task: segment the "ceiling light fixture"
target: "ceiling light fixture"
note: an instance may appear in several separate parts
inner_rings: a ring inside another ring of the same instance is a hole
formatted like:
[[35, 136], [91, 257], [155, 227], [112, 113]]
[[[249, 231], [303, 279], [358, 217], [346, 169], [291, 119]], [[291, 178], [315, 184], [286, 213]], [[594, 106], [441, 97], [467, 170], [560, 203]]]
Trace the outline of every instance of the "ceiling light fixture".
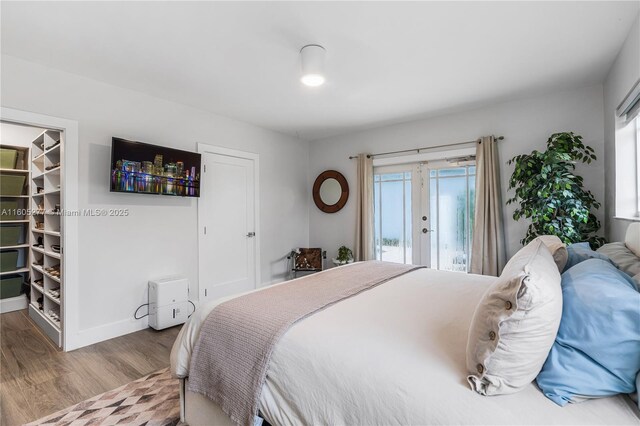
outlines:
[[325, 80], [324, 70], [325, 50], [321, 45], [311, 44], [302, 47], [300, 51], [302, 76], [301, 79], [302, 83], [311, 87], [316, 87], [324, 84]]

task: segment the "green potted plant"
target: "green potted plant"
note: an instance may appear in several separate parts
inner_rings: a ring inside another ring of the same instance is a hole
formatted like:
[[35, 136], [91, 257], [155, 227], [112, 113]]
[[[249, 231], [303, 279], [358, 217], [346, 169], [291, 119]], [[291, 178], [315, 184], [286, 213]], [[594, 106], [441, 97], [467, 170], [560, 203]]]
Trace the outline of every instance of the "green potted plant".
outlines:
[[338, 250], [338, 256], [334, 259], [333, 260], [335, 265], [342, 265], [353, 262], [353, 255], [352, 250], [345, 246], [341, 246]]
[[515, 164], [515, 169], [509, 181], [509, 190], [515, 190], [515, 194], [506, 204], [516, 203], [517, 207], [512, 215], [516, 221], [522, 218], [528, 218], [531, 222], [521, 243], [526, 244], [540, 235], [557, 235], [565, 244], [587, 241], [594, 249], [605, 243], [604, 238], [595, 235], [602, 225], [593, 213], [601, 205], [590, 191], [583, 188], [583, 178], [574, 173], [577, 161], [588, 164], [597, 159], [592, 147], [583, 144], [582, 137], [571, 132], [553, 133], [548, 140], [546, 150], [542, 152], [535, 150], [529, 154], [518, 155], [509, 160], [507, 164]]

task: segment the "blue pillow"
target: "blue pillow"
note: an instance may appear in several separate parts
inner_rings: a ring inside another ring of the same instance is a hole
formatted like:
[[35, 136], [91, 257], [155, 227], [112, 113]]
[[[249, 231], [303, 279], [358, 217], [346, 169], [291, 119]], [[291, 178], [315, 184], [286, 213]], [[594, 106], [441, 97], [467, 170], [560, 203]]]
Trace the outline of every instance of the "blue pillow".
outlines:
[[567, 246], [568, 257], [567, 262], [563, 271], [564, 272], [577, 264], [589, 259], [599, 259], [607, 261], [613, 264], [613, 262], [605, 255], [592, 250], [588, 242], [577, 243], [571, 244]]
[[546, 396], [560, 406], [587, 398], [603, 397], [623, 393], [632, 393], [636, 388], [636, 377], [640, 371], [640, 294], [633, 280], [610, 263], [599, 259], [591, 259], [582, 262], [562, 274], [563, 313], [557, 337], [537, 379], [538, 385]]

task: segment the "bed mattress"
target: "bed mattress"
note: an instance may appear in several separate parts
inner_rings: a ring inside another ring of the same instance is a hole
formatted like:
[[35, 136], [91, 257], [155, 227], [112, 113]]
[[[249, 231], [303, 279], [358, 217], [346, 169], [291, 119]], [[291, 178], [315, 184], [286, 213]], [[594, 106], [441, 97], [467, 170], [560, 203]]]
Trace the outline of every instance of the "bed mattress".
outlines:
[[[627, 396], [611, 397], [560, 407], [545, 397], [533, 383], [520, 393], [492, 397], [480, 396], [471, 390], [466, 381], [465, 355], [468, 328], [476, 305], [483, 293], [495, 278], [426, 269], [419, 269], [332, 306], [294, 325], [283, 337], [274, 350], [260, 400], [260, 412], [272, 425], [327, 424], [336, 425], [421, 424], [640, 424], [640, 413]], [[180, 332], [171, 356], [172, 370], [177, 377], [187, 377], [191, 352], [197, 338], [200, 324], [222, 299], [202, 306]]]

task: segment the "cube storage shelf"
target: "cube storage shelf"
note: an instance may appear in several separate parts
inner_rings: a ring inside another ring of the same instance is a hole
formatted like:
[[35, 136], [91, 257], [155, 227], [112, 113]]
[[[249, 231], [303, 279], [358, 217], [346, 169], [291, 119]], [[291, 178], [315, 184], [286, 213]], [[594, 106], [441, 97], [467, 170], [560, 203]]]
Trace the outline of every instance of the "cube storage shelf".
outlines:
[[29, 229], [29, 240], [31, 256], [30, 263], [31, 301], [29, 307], [29, 313], [36, 323], [59, 347], [62, 343], [64, 286], [63, 267], [64, 257], [62, 203], [62, 183], [64, 148], [63, 134], [58, 131], [46, 130], [33, 141], [31, 149], [31, 176], [30, 207], [32, 212]]
[[28, 230], [29, 218], [22, 214], [29, 204], [30, 147], [17, 146], [0, 143], [0, 313], [9, 312], [26, 308], [28, 303], [26, 294], [23, 293], [23, 283], [28, 282], [29, 264], [29, 243]]

